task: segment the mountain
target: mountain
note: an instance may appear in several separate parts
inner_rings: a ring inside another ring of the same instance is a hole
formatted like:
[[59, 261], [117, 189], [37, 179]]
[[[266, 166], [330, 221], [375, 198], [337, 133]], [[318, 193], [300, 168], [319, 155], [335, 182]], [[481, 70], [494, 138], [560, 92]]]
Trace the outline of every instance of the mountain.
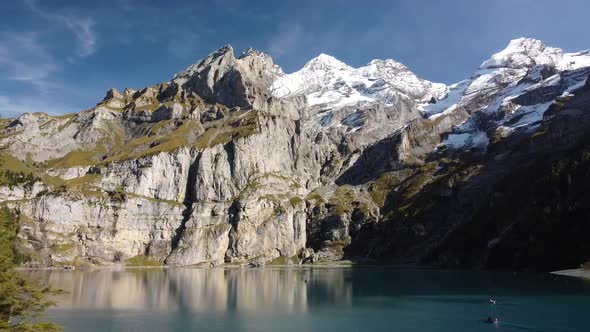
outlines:
[[294, 73], [278, 78], [271, 87], [273, 95], [278, 98], [301, 94], [306, 95], [309, 106], [318, 106], [322, 109], [329, 109], [333, 110], [346, 105], [381, 103], [388, 105], [395, 105], [396, 99], [405, 98], [417, 101], [427, 101], [433, 98], [441, 98], [446, 92], [446, 85], [434, 83], [419, 78], [410, 71], [404, 65], [393, 60], [373, 60], [366, 66], [359, 68], [353, 68], [329, 55], [321, 54], [315, 58], [311, 60], [300, 70]]
[[356, 69], [324, 53], [309, 61], [301, 70], [286, 75], [266, 53], [249, 49], [238, 56], [226, 45], [165, 82], [139, 90], [108, 90], [104, 99], [91, 109], [63, 116], [31, 113], [0, 121], [0, 200], [20, 212], [19, 248], [23, 263], [30, 266], [147, 264], [194, 265], [292, 263], [350, 260], [450, 266], [550, 269], [580, 264], [590, 257], [587, 199], [588, 128], [590, 100], [590, 52], [566, 53], [536, 40], [520, 38], [481, 64], [471, 77], [449, 86], [424, 80], [395, 60], [376, 60]]
[[[564, 53], [561, 49], [548, 47], [538, 40], [520, 38], [510, 42], [507, 48], [495, 54], [489, 59], [483, 62], [478, 71], [470, 78], [450, 87], [451, 92], [444, 102], [423, 107], [423, 111], [431, 118], [464, 108], [470, 113], [480, 112], [477, 117], [472, 117], [453, 132], [444, 143], [452, 147], [462, 147], [466, 145], [485, 148], [493, 135], [506, 135], [515, 130], [524, 128], [529, 131], [537, 128], [545, 112], [557, 97], [563, 97], [584, 85], [588, 74], [583, 68], [590, 66], [590, 52]], [[482, 117], [492, 117], [495, 121], [482, 121]]]

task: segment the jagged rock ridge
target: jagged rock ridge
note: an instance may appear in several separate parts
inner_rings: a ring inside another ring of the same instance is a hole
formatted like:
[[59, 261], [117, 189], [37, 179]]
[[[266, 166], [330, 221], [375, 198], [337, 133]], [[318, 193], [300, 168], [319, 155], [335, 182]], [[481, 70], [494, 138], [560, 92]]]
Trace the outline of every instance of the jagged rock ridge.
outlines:
[[[478, 261], [452, 261], [461, 255], [449, 249], [447, 240], [476, 218], [480, 207], [502, 177], [519, 168], [521, 157], [536, 161], [542, 151], [555, 150], [555, 159], [584, 139], [586, 93], [590, 61], [589, 52], [567, 53], [530, 39], [518, 39], [483, 63], [471, 78], [450, 86], [424, 81], [395, 60], [373, 60], [365, 67], [353, 68], [323, 53], [306, 64], [300, 71], [285, 75], [267, 54], [249, 49], [237, 58], [227, 45], [173, 77], [170, 81], [139, 90], [111, 91], [94, 108], [62, 117], [30, 112], [15, 119], [2, 120], [2, 174], [4, 186], [0, 187], [0, 198], [21, 213], [21, 250], [31, 265], [88, 264], [120, 264], [126, 262], [156, 262], [173, 265], [232, 264], [334, 260], [345, 258], [449, 264], [487, 265], [491, 251]], [[543, 141], [548, 149], [523, 148], [523, 140]], [[458, 204], [456, 210], [441, 209], [439, 205]], [[465, 199], [456, 197], [469, 197], [470, 206], [460, 208]], [[431, 211], [441, 211], [435, 219]]]

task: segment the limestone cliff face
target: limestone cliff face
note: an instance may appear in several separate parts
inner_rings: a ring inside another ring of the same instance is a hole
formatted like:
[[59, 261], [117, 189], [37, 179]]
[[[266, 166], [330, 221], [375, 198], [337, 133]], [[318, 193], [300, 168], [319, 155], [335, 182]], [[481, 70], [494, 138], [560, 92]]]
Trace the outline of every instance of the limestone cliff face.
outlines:
[[45, 195], [20, 205], [21, 217], [23, 221], [21, 235], [26, 239], [25, 248], [41, 255], [33, 257], [48, 265], [53, 261], [64, 263], [84, 263], [85, 259], [95, 264], [105, 264], [118, 261], [134, 256], [139, 252], [149, 251], [154, 258], [163, 259], [170, 248], [170, 242], [175, 234], [175, 229], [182, 220], [183, 206], [154, 202], [139, 198], [126, 198], [124, 202], [113, 202], [109, 199], [88, 196], [80, 197], [65, 193], [58, 195]]
[[21, 220], [20, 247], [29, 265], [148, 264], [193, 265], [292, 263], [339, 260], [344, 258], [386, 260], [398, 263], [433, 261], [447, 264], [457, 257], [447, 240], [471, 221], [503, 175], [518, 167], [521, 158], [543, 158], [540, 152], [522, 153], [523, 141], [551, 137], [545, 142], [560, 152], [583, 141], [588, 70], [582, 53], [560, 55], [569, 62], [566, 69], [560, 62], [514, 66], [498, 64], [478, 70], [472, 77], [449, 87], [419, 79], [404, 66], [392, 60], [373, 62], [356, 70], [324, 54], [309, 62], [300, 72], [285, 75], [268, 55], [251, 49], [236, 57], [231, 47], [225, 46], [166, 82], [139, 90], [111, 91], [92, 109], [61, 117], [34, 112], [1, 121], [0, 200], [19, 211]]
[[252, 50], [235, 59], [231, 47], [224, 47], [196, 65], [177, 75], [172, 81], [137, 91], [127, 90], [123, 93], [111, 89], [104, 100], [91, 110], [59, 118], [40, 114], [26, 114], [6, 124], [3, 144], [10, 152], [11, 161], [39, 176], [28, 192], [16, 187], [2, 188], [3, 199], [20, 211], [22, 223], [22, 250], [32, 258], [29, 264], [119, 264], [138, 255], [147, 260], [173, 265], [236, 263], [266, 263], [278, 257], [297, 257], [306, 249], [306, 195], [323, 181], [318, 169], [338, 153], [336, 144], [310, 158], [313, 147], [307, 141], [311, 135], [302, 128], [307, 114], [304, 95], [280, 100], [271, 96], [268, 87], [281, 72], [267, 55]]

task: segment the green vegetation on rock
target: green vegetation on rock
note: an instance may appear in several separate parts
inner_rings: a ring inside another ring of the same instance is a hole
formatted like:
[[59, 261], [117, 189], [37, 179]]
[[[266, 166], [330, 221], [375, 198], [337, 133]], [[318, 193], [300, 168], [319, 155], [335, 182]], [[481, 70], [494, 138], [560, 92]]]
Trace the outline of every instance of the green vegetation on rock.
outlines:
[[304, 200], [302, 198], [295, 196], [296, 197], [292, 197], [289, 201], [292, 207], [296, 207], [304, 203]]
[[183, 202], [171, 200], [160, 199], [141, 195], [130, 192], [121, 191], [117, 191], [115, 194], [115, 198], [117, 195], [123, 195], [118, 198], [128, 196], [142, 199], [158, 204], [167, 204], [181, 206], [183, 205]]
[[353, 208], [352, 204], [354, 200], [354, 192], [351, 187], [347, 186], [342, 186], [337, 188], [334, 193], [332, 197], [330, 198], [329, 202], [332, 206], [330, 208], [330, 213], [334, 215], [340, 215], [352, 212]]
[[3, 170], [13, 172], [29, 174], [29, 173], [33, 174], [36, 170], [32, 162], [28, 161], [24, 162], [8, 154], [4, 153], [0, 153], [0, 170]]
[[52, 168], [65, 168], [77, 166], [90, 166], [96, 164], [98, 156], [106, 154], [106, 147], [102, 144], [98, 144], [92, 149], [83, 150], [81, 149], [72, 151], [60, 158], [48, 161], [47, 163], [47, 167]]
[[382, 207], [388, 194], [397, 188], [403, 180], [407, 178], [411, 174], [411, 170], [404, 170], [396, 172], [387, 172], [381, 175], [381, 177], [372, 183], [369, 188], [369, 192], [373, 200], [378, 206]]
[[26, 173], [22, 171], [18, 172], [14, 172], [9, 170], [0, 170], [0, 185], [6, 185], [11, 189], [17, 186], [21, 186], [25, 189], [30, 190], [36, 182], [40, 181], [40, 178], [36, 177], [31, 173]]
[[51, 250], [53, 253], [60, 254], [66, 253], [76, 248], [76, 244], [74, 243], [65, 243], [61, 244], [54, 244], [51, 246]]
[[291, 257], [284, 256], [280, 256], [274, 259], [266, 265], [284, 266], [285, 265], [299, 265], [300, 263], [300, 258], [296, 255]]
[[282, 214], [286, 212], [285, 208], [283, 205], [282, 201], [278, 195], [268, 194], [261, 196], [257, 199], [260, 200], [258, 201], [265, 200], [272, 203], [273, 205], [274, 210], [274, 214], [277, 215]]
[[153, 260], [148, 257], [144, 255], [137, 255], [126, 260], [125, 262], [126, 266], [161, 266], [162, 264], [161, 262], [154, 260]]
[[257, 132], [258, 124], [257, 120], [259, 115], [258, 111], [246, 111], [245, 113], [237, 114], [223, 122], [209, 128], [200, 136], [197, 139], [193, 146], [197, 148], [201, 148], [212, 147], [219, 144], [225, 144], [235, 139], [249, 136]]
[[306, 198], [306, 200], [312, 201], [316, 204], [314, 205], [320, 205], [326, 202], [326, 201], [321, 195], [317, 189], [311, 192], [310, 192]]
[[[140, 158], [158, 154], [162, 152], [168, 152], [176, 150], [180, 147], [189, 145], [190, 140], [190, 136], [198, 132], [199, 128], [199, 124], [195, 121], [187, 121], [182, 123], [171, 132], [159, 135], [145, 135], [123, 143], [119, 146], [114, 147], [109, 155], [102, 163], [108, 163]], [[160, 124], [152, 125], [151, 129], [155, 129], [164, 124]]]

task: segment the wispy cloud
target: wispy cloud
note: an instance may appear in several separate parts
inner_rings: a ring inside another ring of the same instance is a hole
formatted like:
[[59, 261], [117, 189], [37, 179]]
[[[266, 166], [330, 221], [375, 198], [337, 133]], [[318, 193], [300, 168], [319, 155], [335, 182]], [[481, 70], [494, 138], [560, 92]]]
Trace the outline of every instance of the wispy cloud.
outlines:
[[38, 7], [35, 0], [24, 0], [30, 10], [47, 20], [59, 23], [74, 33], [78, 43], [77, 55], [80, 57], [86, 57], [95, 53], [97, 46], [97, 39], [93, 28], [95, 24], [94, 19], [87, 17], [80, 17], [72, 15], [53, 13], [43, 10]]
[[[0, 114], [4, 116], [13, 116], [25, 112], [44, 112], [58, 114], [71, 111], [58, 96], [71, 88], [60, 76], [66, 64], [63, 59], [54, 53], [55, 49], [46, 31], [38, 29], [29, 29], [24, 31], [8, 31], [0, 32], [0, 81], [5, 81], [8, 88], [0, 98]], [[71, 62], [91, 55], [96, 52], [96, 35], [94, 31], [94, 21], [90, 18], [70, 14], [56, 13], [49, 12], [43, 9], [33, 0], [25, 0], [25, 4], [32, 14], [36, 15], [47, 21], [47, 25], [53, 25], [72, 32], [76, 46], [74, 50], [67, 59]], [[17, 92], [11, 95], [10, 91]]]
[[64, 17], [64, 21], [69, 28], [75, 33], [79, 42], [79, 47], [78, 56], [85, 57], [95, 53], [96, 49], [96, 36], [93, 30], [94, 21], [91, 19], [71, 20], [71, 18]]
[[41, 92], [45, 92], [50, 84], [47, 81], [49, 76], [56, 71], [59, 67], [52, 55], [42, 45], [39, 39], [39, 35], [35, 33], [2, 33], [0, 36], [0, 75], [5, 79], [23, 82], [30, 84], [38, 88]]

